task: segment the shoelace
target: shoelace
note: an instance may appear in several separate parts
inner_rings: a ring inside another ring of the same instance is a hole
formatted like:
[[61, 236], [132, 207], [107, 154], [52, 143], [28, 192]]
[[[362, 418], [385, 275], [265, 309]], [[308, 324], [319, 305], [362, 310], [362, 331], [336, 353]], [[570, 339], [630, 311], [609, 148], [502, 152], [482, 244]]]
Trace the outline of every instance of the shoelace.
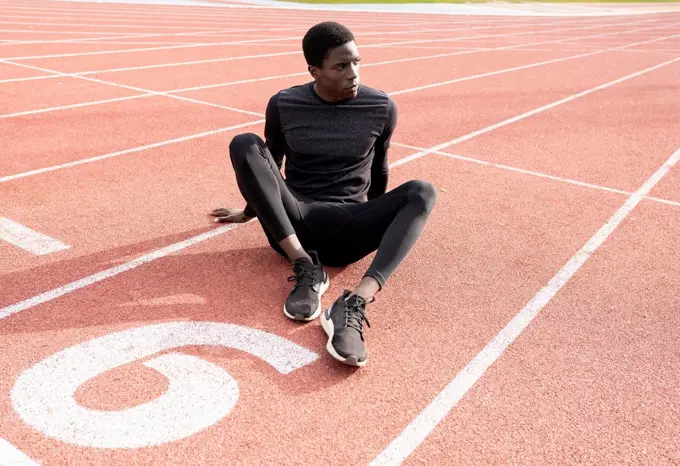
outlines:
[[346, 307], [345, 316], [346, 326], [357, 330], [363, 340], [363, 321], [365, 321], [369, 328], [371, 325], [367, 318], [365, 312], [365, 306], [367, 302], [364, 299], [354, 295], [351, 299], [346, 302]]
[[312, 286], [316, 283], [315, 270], [314, 266], [306, 263], [296, 262], [293, 267], [293, 271], [295, 275], [288, 277], [288, 281], [295, 281], [297, 286], [301, 286], [305, 285]]

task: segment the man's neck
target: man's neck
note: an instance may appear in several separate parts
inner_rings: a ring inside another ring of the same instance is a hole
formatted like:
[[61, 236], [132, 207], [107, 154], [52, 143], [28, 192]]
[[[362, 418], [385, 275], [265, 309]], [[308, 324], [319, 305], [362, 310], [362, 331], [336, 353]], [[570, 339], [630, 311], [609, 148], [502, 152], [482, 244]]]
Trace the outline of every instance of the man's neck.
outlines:
[[342, 100], [346, 100], [331, 96], [320, 89], [316, 82], [314, 82], [313, 87], [314, 90], [319, 97], [320, 98], [324, 101], [330, 103], [335, 103]]

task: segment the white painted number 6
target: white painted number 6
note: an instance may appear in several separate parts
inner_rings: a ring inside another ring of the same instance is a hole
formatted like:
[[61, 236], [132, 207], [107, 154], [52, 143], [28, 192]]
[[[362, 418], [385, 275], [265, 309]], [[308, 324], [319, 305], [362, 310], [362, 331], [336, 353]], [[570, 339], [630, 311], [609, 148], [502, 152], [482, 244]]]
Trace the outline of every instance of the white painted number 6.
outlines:
[[230, 412], [238, 400], [239, 390], [236, 380], [221, 367], [196, 357], [179, 353], [171, 353], [159, 356], [143, 364], [168, 377], [169, 385], [168, 391], [155, 400], [121, 411], [99, 411], [86, 408], [75, 402], [74, 395], [79, 386], [91, 379], [119, 366], [171, 349], [191, 345], [216, 345], [242, 350], [264, 360], [281, 373], [286, 374], [316, 360], [318, 355], [282, 337], [254, 329], [226, 323], [202, 322], [173, 322], [136, 328], [104, 336], [70, 347], [47, 358], [22, 373], [18, 378], [12, 391], [12, 400], [14, 408], [25, 422], [45, 435], [77, 445], [102, 448], [135, 448], [156, 445], [185, 438], [216, 423]]

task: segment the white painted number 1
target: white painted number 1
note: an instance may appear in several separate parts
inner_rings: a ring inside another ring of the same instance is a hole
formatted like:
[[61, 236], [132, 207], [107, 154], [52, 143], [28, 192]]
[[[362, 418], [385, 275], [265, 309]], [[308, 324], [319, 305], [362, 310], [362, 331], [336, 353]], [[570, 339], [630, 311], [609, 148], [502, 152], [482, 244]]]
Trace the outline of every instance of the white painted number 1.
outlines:
[[209, 322], [171, 322], [131, 329], [97, 338], [68, 348], [45, 359], [19, 375], [12, 392], [13, 407], [26, 423], [47, 436], [76, 445], [103, 448], [136, 448], [161, 444], [185, 438], [214, 424], [230, 413], [239, 398], [239, 388], [235, 379], [221, 367], [194, 356], [178, 353], [167, 353], [147, 361], [143, 364], [163, 374], [169, 381], [168, 390], [155, 400], [122, 411], [98, 411], [81, 406], [74, 400], [74, 392], [85, 382], [119, 366], [168, 350], [189, 345], [216, 345], [241, 350], [264, 360], [282, 374], [289, 373], [316, 360], [318, 355], [288, 340], [266, 332], [232, 324]]

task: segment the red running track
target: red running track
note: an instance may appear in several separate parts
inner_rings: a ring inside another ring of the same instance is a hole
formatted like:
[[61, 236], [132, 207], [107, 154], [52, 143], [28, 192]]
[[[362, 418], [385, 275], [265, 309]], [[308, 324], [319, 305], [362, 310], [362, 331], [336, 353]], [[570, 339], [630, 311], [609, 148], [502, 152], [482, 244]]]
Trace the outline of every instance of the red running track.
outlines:
[[[673, 27], [680, 15], [626, 17], [624, 26], [609, 18], [521, 18], [516, 31], [545, 31], [526, 42], [619, 32], [616, 41], [579, 49], [576, 42], [553, 42], [542, 51], [496, 50], [423, 58], [460, 49], [442, 50], [440, 41], [366, 49], [366, 62], [401, 61], [364, 67], [362, 80], [395, 95], [401, 113], [392, 153], [391, 187], [413, 178], [427, 179], [438, 188], [438, 203], [422, 238], [369, 311], [369, 366], [357, 371], [336, 363], [324, 350], [325, 338], [318, 321], [303, 326], [287, 320], [280, 311], [288, 289], [289, 266], [270, 250], [257, 222], [237, 227], [214, 226], [206, 214], [211, 208], [242, 203], [225, 153], [228, 142], [238, 131], [262, 131], [261, 116], [269, 94], [307, 79], [301, 56], [264, 57], [85, 75], [16, 81], [43, 73], [18, 65], [29, 65], [67, 73], [209, 60], [296, 48], [250, 45], [91, 55], [0, 62], [4, 143], [0, 174], [0, 216], [67, 244], [69, 249], [38, 256], [0, 239], [0, 351], [4, 354], [0, 380], [0, 455], [15, 455], [45, 464], [216, 464], [225, 462], [306, 464], [459, 463], [614, 463], [671, 464], [680, 460], [677, 437], [678, 353], [673, 331], [677, 326], [680, 203], [677, 167], [680, 58], [661, 50], [674, 48]], [[139, 14], [176, 22], [178, 32], [211, 15], [212, 9], [163, 6], [59, 4], [34, 0], [12, 8], [12, 15], [69, 15], [68, 23], [91, 14], [92, 22], [77, 29], [96, 32], [98, 24], [139, 20]], [[509, 18], [344, 14], [337, 17], [361, 25], [432, 21], [437, 27], [508, 25]], [[332, 269], [325, 305], [359, 280], [371, 257], [344, 269]], [[232, 12], [245, 27], [270, 14], [312, 23], [325, 17], [322, 13], [238, 9]], [[493, 338], [532, 302], [539, 313], [502, 345]], [[483, 30], [498, 37], [466, 41], [458, 47], [501, 47], [519, 43], [500, 26]], [[73, 53], [73, 43], [3, 45], [27, 57], [43, 44], [47, 54]], [[459, 32], [399, 34], [398, 41], [454, 38]], [[654, 40], [637, 52], [611, 51], [584, 56], [590, 51]], [[183, 87], [202, 88], [175, 94], [124, 98]], [[394, 36], [367, 36], [367, 43], [394, 43]], [[480, 356], [489, 369], [476, 373], [469, 363]], [[592, 29], [550, 33], [550, 29], [596, 25]], [[566, 280], [556, 290], [553, 279], [562, 268]], [[220, 8], [212, 14], [227, 19], [232, 9]], [[54, 40], [35, 33], [28, 41]], [[587, 243], [591, 255], [576, 253]], [[268, 75], [302, 73], [264, 80]]]

